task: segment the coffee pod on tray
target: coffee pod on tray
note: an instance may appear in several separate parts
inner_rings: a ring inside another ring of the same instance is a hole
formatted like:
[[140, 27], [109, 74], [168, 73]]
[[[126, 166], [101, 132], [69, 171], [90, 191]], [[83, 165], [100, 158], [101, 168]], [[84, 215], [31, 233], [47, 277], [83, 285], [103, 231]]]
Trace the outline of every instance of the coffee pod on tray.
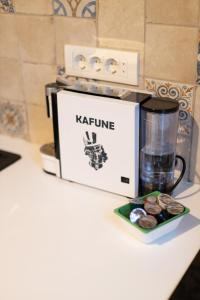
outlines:
[[169, 215], [173, 216], [178, 215], [184, 212], [185, 207], [181, 204], [175, 201], [173, 202], [167, 206], [167, 209], [166, 209], [169, 214]]
[[152, 229], [152, 228], [156, 227], [157, 223], [157, 222], [156, 218], [150, 215], [148, 215], [141, 217], [138, 221], [138, 225], [143, 228], [148, 229]]
[[162, 194], [158, 195], [158, 204], [163, 208], [161, 209], [166, 209], [168, 205], [172, 203], [173, 201], [174, 203], [174, 198], [167, 194], [160, 193]]
[[159, 214], [161, 214], [159, 213], [163, 210], [162, 209], [158, 204], [152, 204], [147, 202], [146, 204], [145, 202], [144, 208], [148, 215], [149, 214], [155, 216]]
[[146, 213], [144, 209], [138, 208], [136, 208], [132, 210], [130, 214], [130, 219], [131, 223], [136, 223], [141, 217], [146, 215]]
[[145, 202], [144, 208], [147, 213], [148, 214], [153, 216], [157, 219], [158, 223], [161, 223], [168, 219], [168, 215], [165, 210], [161, 210], [163, 209], [157, 204], [152, 204], [147, 202], [146, 204]]
[[145, 204], [147, 202], [152, 204], [156, 204], [157, 202], [157, 197], [152, 195], [147, 196], [144, 200]]

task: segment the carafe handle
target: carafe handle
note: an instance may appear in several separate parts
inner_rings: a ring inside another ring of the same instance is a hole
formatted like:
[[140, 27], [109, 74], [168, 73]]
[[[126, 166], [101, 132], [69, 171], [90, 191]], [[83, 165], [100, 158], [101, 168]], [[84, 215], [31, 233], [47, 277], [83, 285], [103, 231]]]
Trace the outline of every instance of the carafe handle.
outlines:
[[186, 165], [185, 161], [183, 157], [179, 155], [176, 155], [176, 160], [179, 159], [181, 160], [182, 164], [182, 169], [181, 173], [179, 177], [174, 184], [171, 189], [170, 192], [172, 192], [180, 182], [182, 179], [185, 173], [186, 169]]

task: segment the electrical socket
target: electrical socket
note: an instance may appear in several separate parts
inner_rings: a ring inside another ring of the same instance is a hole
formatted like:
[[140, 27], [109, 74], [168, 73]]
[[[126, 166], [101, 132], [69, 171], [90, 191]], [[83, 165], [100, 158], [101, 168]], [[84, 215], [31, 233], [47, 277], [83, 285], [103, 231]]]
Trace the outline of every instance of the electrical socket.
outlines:
[[138, 85], [139, 77], [139, 53], [135, 52], [124, 51], [102, 48], [86, 47], [70, 45], [65, 45], [64, 49], [65, 57], [65, 66], [66, 74], [76, 76], [88, 78], [127, 84], [134, 85]]

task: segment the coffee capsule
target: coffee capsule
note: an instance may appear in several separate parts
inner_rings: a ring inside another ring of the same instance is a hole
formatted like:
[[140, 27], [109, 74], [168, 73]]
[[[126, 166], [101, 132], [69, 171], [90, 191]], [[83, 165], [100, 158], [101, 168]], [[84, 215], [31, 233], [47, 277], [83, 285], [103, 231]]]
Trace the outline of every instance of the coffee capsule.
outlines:
[[144, 200], [144, 202], [147, 202], [152, 204], [156, 204], [157, 202], [157, 197], [152, 195], [147, 196]]
[[174, 198], [167, 194], [160, 193], [162, 194], [158, 195], [158, 204], [163, 208], [161, 209], [166, 209], [168, 205], [172, 203], [173, 201], [174, 203]]
[[145, 210], [140, 208], [136, 208], [132, 210], [130, 214], [130, 219], [131, 223], [136, 223], [138, 220], [139, 219], [143, 216], [147, 215], [146, 214]]
[[162, 210], [162, 208], [157, 204], [153, 204], [146, 202], [144, 206], [144, 208], [147, 213], [147, 214], [155, 216], [160, 214]]
[[157, 225], [157, 221], [155, 217], [150, 215], [145, 215], [147, 216], [142, 216], [138, 221], [138, 225], [143, 228], [147, 229], [151, 229], [155, 227]]
[[173, 216], [178, 215], [184, 212], [185, 207], [181, 204], [175, 201], [171, 203], [167, 206], [167, 211], [169, 214]]
[[165, 210], [163, 210], [160, 212], [161, 213], [157, 215], [156, 218], [159, 224], [160, 223], [167, 221], [166, 220], [170, 218], [170, 217], [169, 213]]

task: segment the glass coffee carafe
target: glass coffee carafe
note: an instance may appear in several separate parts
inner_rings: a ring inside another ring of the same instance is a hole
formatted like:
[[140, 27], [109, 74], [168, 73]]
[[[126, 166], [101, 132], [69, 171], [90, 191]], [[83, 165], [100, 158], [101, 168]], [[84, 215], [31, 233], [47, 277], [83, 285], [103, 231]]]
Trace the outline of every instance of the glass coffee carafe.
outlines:
[[[178, 125], [179, 103], [175, 100], [168, 98], [160, 98], [156, 97], [147, 101], [141, 105], [141, 126], [140, 149], [140, 194], [143, 195], [156, 190], [165, 193], [171, 194], [172, 191], [181, 180], [185, 172], [185, 160], [180, 156], [176, 155], [176, 145]], [[178, 179], [174, 183], [174, 171], [177, 158], [182, 161], [182, 170]]]

